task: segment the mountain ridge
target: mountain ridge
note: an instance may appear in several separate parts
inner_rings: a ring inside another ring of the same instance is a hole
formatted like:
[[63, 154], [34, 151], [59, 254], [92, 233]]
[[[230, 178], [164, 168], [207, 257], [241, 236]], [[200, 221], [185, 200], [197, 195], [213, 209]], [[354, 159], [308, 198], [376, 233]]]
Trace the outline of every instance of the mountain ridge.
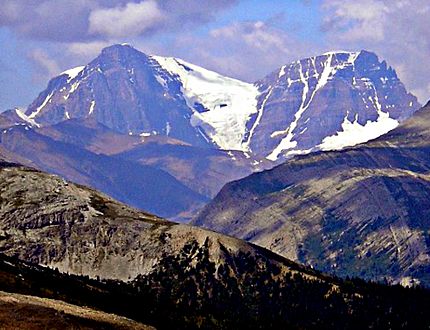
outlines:
[[226, 185], [212, 202], [208, 204], [191, 223], [254, 242], [289, 258], [341, 276], [355, 276], [376, 280], [390, 279], [396, 282], [409, 283], [419, 282], [425, 285], [430, 285], [429, 273], [430, 261], [428, 197], [430, 193], [430, 183], [428, 175], [430, 168], [430, 109], [427, 105], [393, 131], [372, 141], [339, 151], [319, 152], [308, 155], [297, 156], [270, 170], [254, 174]]
[[80, 305], [90, 306], [133, 319], [163, 329], [175, 327], [179, 329], [202, 328], [228, 329], [241, 327], [254, 328], [280, 327], [285, 328], [387, 328], [396, 320], [403, 326], [419, 327], [428, 325], [428, 321], [424, 316], [430, 304], [428, 290], [377, 285], [356, 280], [345, 282], [293, 262], [263, 248], [231, 237], [191, 226], [173, 223], [126, 206], [92, 189], [66, 182], [61, 178], [18, 165], [0, 161], [0, 249], [0, 288], [52, 298], [59, 298]]
[[[294, 155], [339, 148], [375, 137], [396, 125], [415, 111], [416, 99], [408, 93], [392, 68], [374, 54], [365, 51], [344, 53], [334, 52], [297, 61], [282, 67], [255, 84], [245, 83], [199, 67], [179, 59], [146, 55], [129, 46], [115, 45], [106, 48], [89, 64], [66, 71], [51, 80], [47, 87], [26, 110], [14, 109], [0, 114], [1, 146], [9, 160], [26, 164], [59, 174], [75, 182], [89, 184], [122, 201], [182, 222], [191, 219], [204, 204], [216, 195], [225, 183], [273, 166]], [[160, 185], [155, 184], [155, 177], [161, 181]], [[169, 189], [165, 182], [173, 183]], [[228, 148], [239, 150], [222, 150]]]
[[[86, 66], [70, 70], [51, 80], [47, 89], [30, 105], [25, 114], [29, 120], [50, 125], [71, 118], [95, 117], [97, 121], [121, 133], [147, 136], [157, 134], [170, 136], [197, 146], [218, 148], [226, 150], [238, 150], [274, 161], [298, 153], [305, 153], [315, 150], [328, 150], [355, 144], [385, 133], [414, 112], [420, 106], [416, 98], [407, 92], [394, 71], [385, 61], [380, 62], [375, 54], [367, 51], [353, 52], [330, 52], [296, 61], [285, 65], [253, 84], [227, 77], [176, 58], [147, 55], [127, 45], [114, 45], [104, 49], [98, 57]], [[357, 131], [363, 132], [376, 131], [372, 136], [363, 138]], [[308, 119], [322, 117], [322, 125]], [[337, 90], [340, 94], [334, 98], [330, 95]], [[346, 142], [343, 137], [356, 134]], [[335, 109], [329, 109], [327, 103], [334, 104]], [[335, 137], [343, 131], [342, 138]]]

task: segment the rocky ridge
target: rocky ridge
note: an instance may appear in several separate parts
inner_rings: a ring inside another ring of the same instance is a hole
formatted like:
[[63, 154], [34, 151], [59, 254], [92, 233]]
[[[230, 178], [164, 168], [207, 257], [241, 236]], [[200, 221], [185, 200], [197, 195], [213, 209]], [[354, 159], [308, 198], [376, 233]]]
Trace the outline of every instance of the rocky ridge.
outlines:
[[429, 196], [430, 192], [430, 108], [429, 104], [395, 130], [369, 143], [336, 152], [321, 152], [305, 156], [298, 156], [271, 170], [254, 174], [244, 179], [227, 184], [212, 202], [206, 206], [192, 223], [253, 242], [289, 258], [321, 270], [343, 276], [356, 276], [367, 279], [380, 280], [386, 279], [400, 283], [419, 283], [430, 285], [429, 271], [430, 263], [430, 212]]

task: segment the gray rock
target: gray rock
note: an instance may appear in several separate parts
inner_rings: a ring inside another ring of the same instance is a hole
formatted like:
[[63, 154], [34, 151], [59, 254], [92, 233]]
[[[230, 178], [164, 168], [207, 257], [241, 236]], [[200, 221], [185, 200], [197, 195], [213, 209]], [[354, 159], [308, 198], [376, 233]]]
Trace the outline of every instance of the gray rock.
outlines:
[[428, 174], [430, 169], [430, 106], [426, 106], [398, 128], [374, 141], [337, 152], [321, 152], [305, 156], [298, 156], [271, 170], [254, 174], [244, 179], [227, 184], [210, 204], [206, 206], [192, 223], [253, 242], [289, 258], [341, 276], [355, 276], [376, 280], [388, 279], [399, 283], [420, 282], [425, 285], [430, 285], [430, 221], [430, 178]]

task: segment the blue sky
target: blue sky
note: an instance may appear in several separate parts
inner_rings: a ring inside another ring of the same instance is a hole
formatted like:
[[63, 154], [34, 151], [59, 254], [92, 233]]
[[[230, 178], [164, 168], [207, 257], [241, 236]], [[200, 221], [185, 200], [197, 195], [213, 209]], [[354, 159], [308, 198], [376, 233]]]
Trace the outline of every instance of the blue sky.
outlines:
[[283, 0], [181, 0], [54, 0], [2, 0], [2, 9], [0, 13], [0, 111], [16, 106], [26, 107], [45, 87], [50, 78], [69, 68], [87, 63], [98, 54], [103, 47], [120, 42], [127, 42], [147, 53], [178, 57], [227, 75], [248, 81], [254, 81], [280, 66], [294, 60], [332, 50], [358, 50], [365, 49], [373, 51], [395, 68], [408, 89], [418, 96], [423, 103], [430, 97], [430, 67], [428, 57], [430, 50], [429, 21], [430, 5], [420, 0]]

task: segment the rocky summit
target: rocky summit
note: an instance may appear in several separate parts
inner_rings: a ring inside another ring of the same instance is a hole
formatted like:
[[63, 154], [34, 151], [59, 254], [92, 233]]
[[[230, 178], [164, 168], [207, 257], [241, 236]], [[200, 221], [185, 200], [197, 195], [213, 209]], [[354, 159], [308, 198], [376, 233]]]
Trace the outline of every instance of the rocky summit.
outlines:
[[293, 155], [318, 150], [331, 150], [353, 145], [382, 135], [395, 127], [420, 107], [416, 97], [408, 93], [393, 69], [371, 52], [333, 52], [300, 60], [284, 66], [253, 84], [229, 78], [176, 58], [145, 55], [128, 45], [114, 45], [103, 50], [99, 56], [87, 65], [66, 71], [50, 81], [48, 87], [25, 111], [18, 111], [19, 118], [35, 126], [45, 126], [76, 118], [92, 118], [107, 127], [121, 133], [144, 136], [162, 135], [181, 140], [194, 146], [219, 148], [225, 150], [239, 150], [260, 158], [274, 161]]
[[273, 161], [297, 154], [307, 153], [317, 150], [334, 150], [364, 142], [377, 137], [396, 127], [399, 123], [412, 115], [420, 106], [415, 96], [408, 93], [392, 68], [378, 58], [376, 54], [366, 51], [358, 52], [330, 52], [322, 55], [300, 60], [284, 66], [256, 83], [261, 93], [258, 98], [259, 111], [254, 120], [249, 123], [250, 130], [247, 140], [252, 151]]

